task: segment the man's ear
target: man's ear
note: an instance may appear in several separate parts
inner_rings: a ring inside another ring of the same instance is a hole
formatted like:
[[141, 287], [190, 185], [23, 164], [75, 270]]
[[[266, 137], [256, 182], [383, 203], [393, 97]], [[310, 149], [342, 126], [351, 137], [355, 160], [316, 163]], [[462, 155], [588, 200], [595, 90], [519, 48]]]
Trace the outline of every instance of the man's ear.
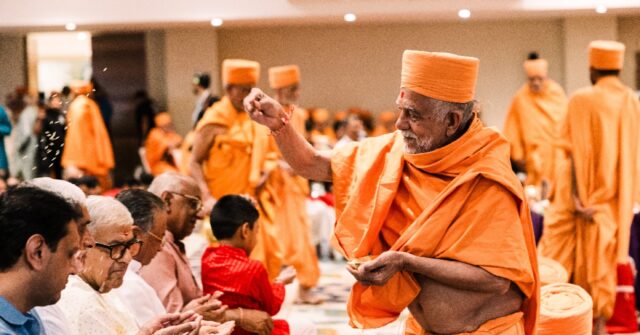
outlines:
[[174, 195], [171, 193], [167, 191], [163, 191], [161, 195], [161, 198], [166, 205], [167, 212], [170, 213], [171, 211], [171, 206], [172, 202], [174, 199]]
[[43, 236], [39, 234], [35, 234], [30, 237], [25, 244], [25, 246], [23, 254], [26, 262], [31, 269], [38, 271], [42, 270], [46, 265], [49, 259], [51, 252], [49, 249]]
[[445, 118], [446, 126], [447, 127], [446, 132], [446, 137], [450, 137], [457, 133], [462, 124], [463, 114], [463, 110], [455, 109], [449, 112], [448, 112]]

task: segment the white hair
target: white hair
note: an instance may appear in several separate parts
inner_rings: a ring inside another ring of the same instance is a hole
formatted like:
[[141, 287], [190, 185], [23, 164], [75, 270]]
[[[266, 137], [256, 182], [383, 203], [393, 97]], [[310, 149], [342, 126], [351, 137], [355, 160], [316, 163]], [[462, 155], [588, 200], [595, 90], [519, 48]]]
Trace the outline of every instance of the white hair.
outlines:
[[159, 197], [161, 197], [163, 192], [183, 192], [185, 187], [189, 187], [198, 188], [197, 184], [193, 178], [193, 177], [183, 175], [171, 172], [166, 172], [161, 174], [154, 178], [151, 184], [147, 190]]
[[86, 207], [86, 197], [83, 191], [77, 186], [67, 181], [46, 177], [34, 178], [26, 184], [54, 193], [58, 195], [74, 206]]
[[97, 227], [108, 225], [133, 225], [133, 219], [127, 208], [121, 203], [114, 198], [102, 196], [89, 196], [87, 199], [87, 207], [91, 218], [91, 222], [88, 227], [93, 234]]

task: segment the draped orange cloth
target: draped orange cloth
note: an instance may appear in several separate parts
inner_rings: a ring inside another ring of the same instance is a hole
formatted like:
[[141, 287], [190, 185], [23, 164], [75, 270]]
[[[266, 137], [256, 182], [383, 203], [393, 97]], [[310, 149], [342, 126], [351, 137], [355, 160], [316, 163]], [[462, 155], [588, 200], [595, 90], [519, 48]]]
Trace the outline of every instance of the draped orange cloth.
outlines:
[[543, 179], [549, 182], [554, 181], [555, 165], [557, 151], [554, 145], [559, 137], [560, 125], [566, 114], [567, 99], [561, 86], [548, 78], [544, 84], [542, 92], [536, 93], [531, 91], [527, 83], [518, 91], [513, 99], [505, 122], [504, 133], [511, 145], [511, 159], [516, 160], [525, 160], [527, 173], [527, 184], [539, 186]]
[[[403, 251], [419, 256], [454, 260], [478, 266], [493, 274], [510, 280], [516, 284], [526, 297], [522, 306], [526, 334], [534, 335], [538, 306], [539, 286], [536, 255], [530, 213], [520, 184], [510, 168], [508, 142], [496, 131], [486, 127], [476, 118], [465, 134], [453, 143], [432, 152], [412, 155], [404, 153], [404, 143], [400, 132], [367, 139], [359, 143], [350, 144], [332, 152], [332, 165], [337, 218], [333, 243], [350, 259], [371, 255], [376, 256], [387, 250]], [[385, 286], [365, 286], [355, 283], [349, 299], [348, 311], [352, 325], [361, 328], [376, 328], [392, 322], [418, 295], [420, 288], [411, 273], [401, 272], [392, 277]], [[502, 326], [511, 326], [520, 321], [509, 319], [513, 323]]]
[[[320, 277], [320, 271], [316, 251], [311, 238], [311, 223], [306, 211], [306, 200], [309, 194], [309, 188], [307, 180], [282, 168], [277, 168], [271, 172], [270, 180], [274, 185], [275, 191], [278, 195], [275, 212], [275, 221], [278, 232], [278, 240], [283, 257], [283, 263], [294, 267], [297, 272], [297, 278], [301, 286], [309, 288], [316, 286]], [[304, 136], [305, 132], [304, 124], [306, 115], [304, 110], [297, 108], [292, 111], [290, 122], [295, 129]], [[272, 147], [279, 160], [283, 158], [272, 137]]]
[[211, 124], [226, 128], [228, 132], [216, 136], [209, 152], [209, 157], [203, 164], [204, 176], [211, 194], [216, 199], [229, 194], [246, 194], [256, 198], [260, 215], [260, 226], [257, 244], [251, 255], [252, 258], [261, 261], [267, 269], [270, 279], [274, 279], [278, 275], [282, 262], [282, 257], [279, 247], [277, 230], [274, 226], [275, 208], [274, 203], [277, 199], [272, 185], [267, 182], [261, 190], [257, 190], [265, 172], [274, 168], [268, 166], [270, 160], [273, 167], [274, 158], [269, 157], [270, 143], [268, 128], [251, 121], [246, 112], [237, 112], [226, 95], [218, 102], [207, 109], [197, 126], [196, 131]]
[[[615, 76], [600, 78], [594, 86], [579, 90], [570, 98], [566, 120], [559, 144], [565, 156], [558, 169], [556, 193], [550, 207], [545, 214], [545, 231], [539, 246], [542, 255], [560, 262], [567, 270], [574, 283], [584, 288], [593, 298], [594, 317], [612, 317], [616, 293], [616, 263], [627, 263], [634, 200], [637, 200], [640, 174], [640, 140], [638, 130], [640, 126], [640, 103], [636, 95]], [[571, 159], [575, 170], [577, 194], [584, 207], [596, 209], [593, 223], [576, 216], [572, 194], [572, 176]]]
[[203, 164], [203, 171], [209, 190], [214, 198], [219, 198], [228, 194], [247, 194], [255, 197], [255, 189], [259, 184], [264, 167], [267, 152], [269, 145], [269, 133], [268, 128], [252, 122], [246, 112], [237, 112], [226, 96], [206, 110], [202, 118], [197, 125], [196, 132], [208, 125], [216, 125], [226, 128], [228, 132], [216, 136], [209, 152], [209, 156]]
[[150, 132], [145, 142], [146, 154], [146, 158], [151, 169], [151, 173], [155, 176], [159, 175], [165, 172], [178, 172], [179, 169], [170, 150], [177, 149], [183, 138], [178, 134], [174, 132], [168, 132], [158, 127], [154, 127]]
[[68, 127], [65, 138], [65, 143], [61, 163], [63, 167], [74, 166], [82, 170], [87, 174], [99, 177], [104, 177], [108, 176], [110, 170], [115, 166], [112, 145], [98, 106], [94, 101], [84, 95], [78, 95], [71, 103], [68, 108], [67, 117], [67, 121]]
[[191, 176], [191, 166], [190, 168], [191, 160], [193, 142], [195, 137], [195, 131], [194, 130], [188, 132], [183, 141], [180, 148], [181, 155], [179, 165], [179, 172], [184, 175]]

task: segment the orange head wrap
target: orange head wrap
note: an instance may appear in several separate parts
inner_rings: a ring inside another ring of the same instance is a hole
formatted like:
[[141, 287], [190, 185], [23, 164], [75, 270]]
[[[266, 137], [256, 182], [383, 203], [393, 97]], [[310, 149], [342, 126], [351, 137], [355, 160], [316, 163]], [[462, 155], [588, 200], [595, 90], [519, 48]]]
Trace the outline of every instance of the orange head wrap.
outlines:
[[401, 79], [401, 87], [409, 89], [424, 96], [447, 102], [464, 103], [471, 101], [474, 97], [476, 81], [478, 72], [479, 62], [477, 58], [461, 56], [449, 53], [429, 52], [406, 50], [403, 55]]
[[396, 120], [397, 118], [396, 113], [392, 111], [387, 111], [380, 113], [378, 117], [378, 122], [383, 123], [391, 122]]
[[82, 80], [73, 80], [69, 85], [72, 92], [77, 95], [82, 95], [89, 94], [93, 90], [93, 86], [90, 82]]
[[321, 108], [316, 108], [311, 111], [311, 120], [315, 123], [323, 123], [329, 120], [330, 118], [330, 113], [327, 109]]
[[222, 64], [222, 80], [224, 85], [232, 84], [241, 85], [254, 85], [258, 82], [260, 69], [260, 65], [258, 62], [239, 59], [225, 59]]
[[589, 45], [589, 58], [591, 67], [592, 67], [598, 70], [621, 70], [623, 66], [625, 46], [624, 44], [614, 41], [596, 40], [598, 41], [592, 41]]
[[526, 60], [523, 65], [526, 73], [528, 77], [541, 77], [546, 78], [548, 71], [548, 62], [544, 59], [535, 59], [531, 60]]
[[287, 65], [283, 66], [269, 68], [269, 84], [272, 89], [278, 89], [300, 83], [300, 73], [298, 65]]
[[161, 112], [154, 117], [154, 121], [157, 127], [164, 127], [169, 125], [172, 121], [172, 119], [169, 113], [165, 112]]

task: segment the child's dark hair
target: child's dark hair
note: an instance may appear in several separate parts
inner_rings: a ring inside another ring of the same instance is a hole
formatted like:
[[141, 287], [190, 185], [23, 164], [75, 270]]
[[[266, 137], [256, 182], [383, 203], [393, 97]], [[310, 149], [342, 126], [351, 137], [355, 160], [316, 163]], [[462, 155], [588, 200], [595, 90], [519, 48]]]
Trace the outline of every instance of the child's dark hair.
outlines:
[[237, 195], [226, 195], [218, 200], [212, 210], [210, 217], [210, 223], [214, 236], [218, 239], [230, 239], [244, 223], [247, 223], [252, 230], [259, 217], [259, 213], [253, 204], [247, 198]]

